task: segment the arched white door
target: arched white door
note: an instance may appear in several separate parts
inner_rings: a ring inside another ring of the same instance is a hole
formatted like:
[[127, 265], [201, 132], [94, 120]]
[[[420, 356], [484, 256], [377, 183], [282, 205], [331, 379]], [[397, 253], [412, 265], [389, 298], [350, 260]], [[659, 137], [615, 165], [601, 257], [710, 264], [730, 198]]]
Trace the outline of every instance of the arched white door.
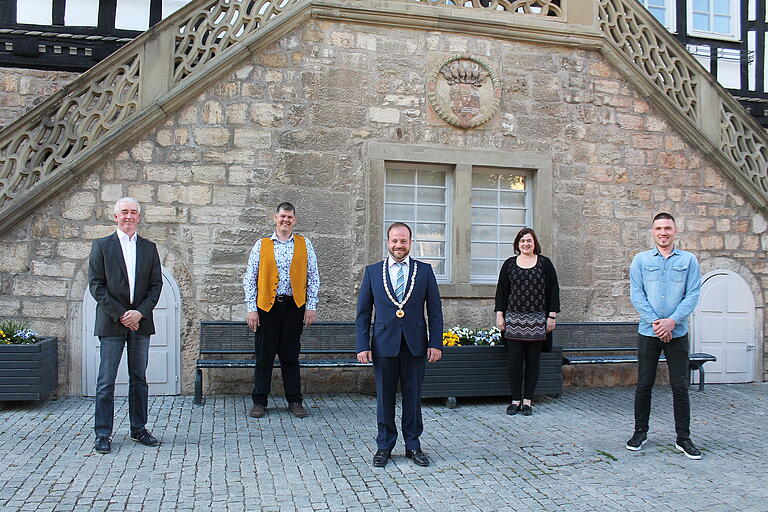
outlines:
[[[163, 289], [157, 305], [153, 311], [156, 333], [150, 339], [149, 360], [146, 374], [150, 395], [176, 395], [180, 393], [180, 294], [178, 286], [168, 271], [163, 267]], [[99, 353], [100, 347], [98, 337], [94, 336], [95, 313], [96, 303], [87, 288], [84, 295], [83, 321], [83, 395], [95, 397], [96, 383], [100, 358]], [[128, 382], [127, 359], [124, 351], [117, 376], [115, 394], [121, 396], [128, 396]]]
[[693, 352], [709, 353], [717, 357], [717, 362], [705, 364], [706, 381], [713, 383], [735, 383], [752, 382], [754, 378], [755, 357], [755, 305], [753, 293], [746, 282], [736, 273], [726, 270], [717, 270], [707, 274], [703, 279], [700, 298], [693, 317]]

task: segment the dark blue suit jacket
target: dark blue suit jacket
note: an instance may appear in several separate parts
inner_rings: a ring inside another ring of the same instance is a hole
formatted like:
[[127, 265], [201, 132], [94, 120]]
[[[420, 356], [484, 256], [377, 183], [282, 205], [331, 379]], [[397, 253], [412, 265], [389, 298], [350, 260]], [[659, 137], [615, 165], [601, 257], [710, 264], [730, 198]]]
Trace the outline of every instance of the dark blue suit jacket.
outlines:
[[[437, 284], [431, 265], [411, 258], [406, 284], [406, 295], [410, 285], [415, 266], [417, 266], [416, 277], [412, 294], [404, 307], [405, 317], [397, 318], [395, 314], [398, 309], [386, 294], [382, 277], [382, 266], [387, 264], [387, 260], [368, 265], [365, 270], [358, 298], [356, 322], [356, 352], [372, 350], [375, 357], [396, 357], [399, 353], [403, 336], [411, 352], [415, 356], [426, 355], [426, 348], [442, 349], [442, 339], [443, 321], [441, 301]], [[387, 269], [384, 273], [392, 298], [396, 297]], [[372, 341], [370, 335], [372, 311], [374, 307], [376, 311]], [[425, 305], [428, 321], [424, 318]]]

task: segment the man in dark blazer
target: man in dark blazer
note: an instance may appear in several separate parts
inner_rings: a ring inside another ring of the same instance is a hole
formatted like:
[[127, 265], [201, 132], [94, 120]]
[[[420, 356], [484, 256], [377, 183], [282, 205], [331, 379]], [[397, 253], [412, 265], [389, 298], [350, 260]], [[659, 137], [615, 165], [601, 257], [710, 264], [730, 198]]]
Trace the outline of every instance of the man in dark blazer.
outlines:
[[129, 410], [131, 439], [147, 446], [156, 446], [159, 442], [146, 428], [148, 409], [148, 387], [145, 376], [148, 360], [150, 336], [155, 333], [153, 311], [160, 297], [162, 286], [161, 264], [155, 244], [137, 235], [136, 229], [140, 219], [140, 207], [137, 200], [127, 197], [116, 201], [114, 208], [114, 218], [117, 224], [117, 231], [111, 235], [93, 241], [89, 262], [89, 286], [91, 294], [97, 302], [94, 334], [100, 338], [100, 363], [97, 381], [95, 405], [95, 452], [110, 453], [113, 426], [115, 381], [124, 346], [126, 346], [129, 377]]
[[[429, 458], [421, 449], [419, 438], [423, 430], [421, 407], [421, 394], [426, 362], [435, 362], [441, 358], [443, 319], [439, 291], [431, 265], [409, 257], [412, 241], [411, 229], [407, 224], [396, 222], [387, 229], [388, 259], [366, 267], [358, 299], [356, 322], [356, 341], [357, 359], [363, 363], [373, 362], [377, 394], [377, 411], [378, 433], [376, 438], [377, 450], [373, 458], [373, 466], [385, 467], [396, 442], [395, 407], [396, 393], [399, 381], [402, 391], [402, 432], [405, 443], [406, 456], [422, 467], [430, 464]], [[373, 337], [370, 336], [372, 311], [375, 307]], [[428, 322], [424, 317], [425, 304]]]

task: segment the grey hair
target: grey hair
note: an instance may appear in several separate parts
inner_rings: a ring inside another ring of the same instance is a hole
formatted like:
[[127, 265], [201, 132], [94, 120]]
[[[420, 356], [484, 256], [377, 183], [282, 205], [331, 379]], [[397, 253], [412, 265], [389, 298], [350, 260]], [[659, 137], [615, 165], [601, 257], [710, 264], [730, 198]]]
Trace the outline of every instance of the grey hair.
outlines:
[[116, 202], [113, 209], [116, 215], [119, 211], [119, 207], [120, 203], [124, 203], [125, 202], [129, 203], [133, 203], [137, 205], [137, 209], [140, 215], [141, 213], [141, 207], [138, 201], [135, 199], [131, 197], [123, 197], [116, 201]]

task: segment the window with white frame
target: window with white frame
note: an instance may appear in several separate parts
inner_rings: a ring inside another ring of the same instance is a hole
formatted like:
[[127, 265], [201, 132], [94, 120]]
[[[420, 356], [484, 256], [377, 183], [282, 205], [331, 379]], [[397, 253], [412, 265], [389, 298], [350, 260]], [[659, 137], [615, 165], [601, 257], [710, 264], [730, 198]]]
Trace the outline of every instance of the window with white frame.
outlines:
[[17, 22], [23, 24], [52, 25], [52, 8], [53, 0], [26, 0], [17, 2], [16, 9]]
[[740, 28], [739, 14], [741, 6], [737, 0], [692, 0], [688, 6], [688, 34], [721, 39], [738, 39]]
[[675, 17], [676, 0], [639, 0], [642, 5], [669, 31], [674, 33], [676, 30], [676, 15]]
[[[406, 222], [413, 231], [414, 246], [412, 250], [413, 257], [431, 264], [438, 281], [448, 281], [450, 274], [449, 256], [450, 252], [449, 222], [451, 180], [451, 167], [434, 165], [387, 162], [386, 167], [384, 203], [384, 231], [393, 222]], [[388, 254], [384, 245], [384, 255]]]
[[498, 278], [498, 273], [504, 261], [514, 254], [513, 241], [520, 228], [531, 225], [530, 196], [528, 192], [528, 174], [520, 171], [485, 169], [474, 169], [472, 175], [471, 206], [471, 230], [470, 281], [474, 283], [495, 283]]

